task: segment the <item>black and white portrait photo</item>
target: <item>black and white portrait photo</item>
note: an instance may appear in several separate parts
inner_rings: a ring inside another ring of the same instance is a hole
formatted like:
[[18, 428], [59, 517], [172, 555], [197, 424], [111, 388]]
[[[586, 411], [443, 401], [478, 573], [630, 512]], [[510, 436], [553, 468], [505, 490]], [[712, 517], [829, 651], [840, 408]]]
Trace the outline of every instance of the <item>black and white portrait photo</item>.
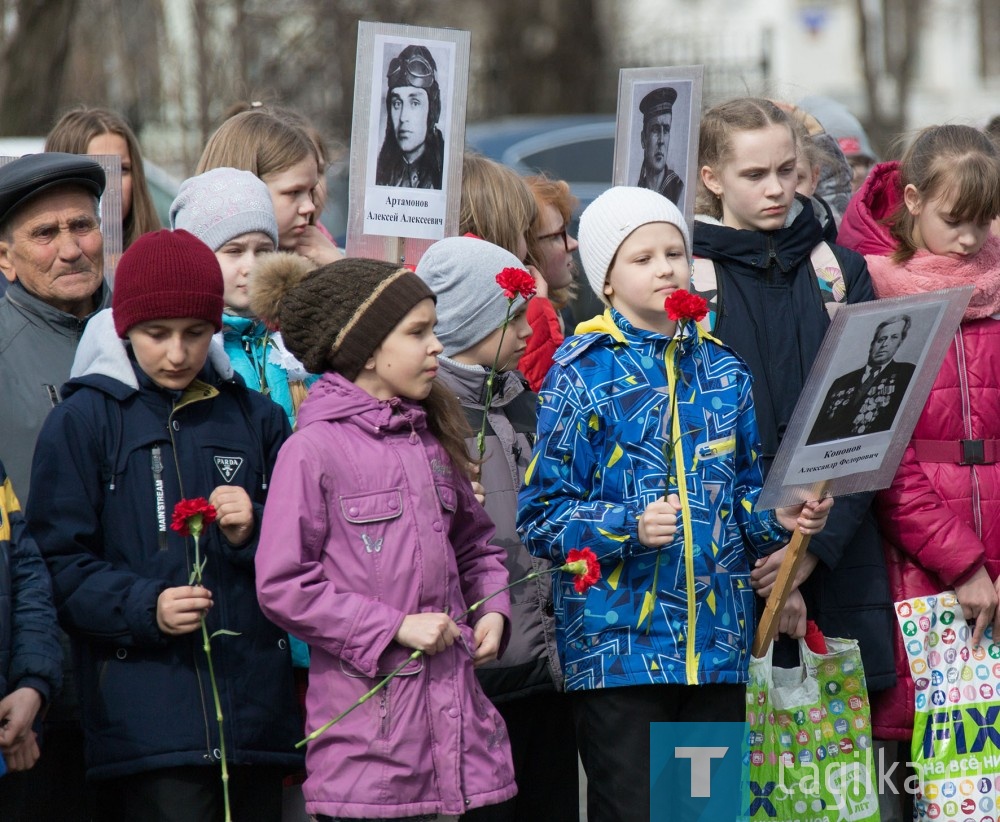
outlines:
[[426, 45], [408, 44], [389, 59], [386, 71], [385, 115], [385, 130], [376, 165], [376, 185], [405, 188], [442, 189], [445, 142], [440, 125], [442, 110], [442, 82], [437, 62]]
[[691, 231], [693, 224], [695, 186], [702, 91], [703, 66], [674, 66], [672, 67], [625, 69], [620, 70], [613, 175], [613, 185], [635, 186], [656, 191], [672, 201], [684, 214]]
[[876, 326], [869, 346], [867, 360], [864, 365], [838, 377], [829, 388], [818, 417], [806, 444], [813, 444], [886, 431], [892, 427], [904, 396], [914, 373], [916, 363], [898, 360], [897, 353], [910, 332], [913, 320], [909, 314], [900, 314], [886, 318]]
[[642, 123], [640, 138], [643, 160], [636, 186], [657, 191], [682, 209], [684, 181], [676, 169], [670, 167], [668, 160], [674, 106], [678, 95], [677, 90], [669, 85], [651, 90], [643, 96], [639, 104]]
[[430, 243], [457, 232], [461, 190], [461, 170], [468, 84], [469, 32], [362, 21], [359, 25], [350, 169], [350, 203], [347, 239], [349, 254], [414, 263]]
[[904, 297], [898, 297], [841, 305], [833, 316], [780, 443], [757, 504], [760, 509], [784, 506], [823, 494], [835, 496], [865, 492], [887, 487], [891, 482], [973, 290], [970, 286]]

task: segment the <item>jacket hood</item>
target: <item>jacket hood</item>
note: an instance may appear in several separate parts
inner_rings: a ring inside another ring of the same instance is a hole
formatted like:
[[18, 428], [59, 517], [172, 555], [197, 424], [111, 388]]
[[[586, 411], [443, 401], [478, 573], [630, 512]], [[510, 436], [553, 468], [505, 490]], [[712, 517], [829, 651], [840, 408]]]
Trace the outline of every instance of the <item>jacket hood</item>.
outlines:
[[[134, 390], [139, 390], [139, 383], [131, 363], [126, 346], [115, 330], [112, 310], [108, 307], [92, 317], [88, 323], [78, 346], [70, 374], [70, 381], [93, 376], [107, 377]], [[213, 338], [209, 348], [207, 364], [211, 366], [217, 376], [223, 380], [231, 380], [234, 374], [231, 364], [220, 342]]]
[[308, 396], [299, 409], [297, 424], [299, 430], [310, 424], [320, 421], [349, 421], [374, 434], [385, 432], [415, 431], [426, 427], [426, 412], [419, 403], [394, 397], [387, 401], [380, 401], [337, 372], [327, 372], [310, 388]]
[[[485, 407], [487, 379], [490, 369], [479, 365], [471, 366], [439, 355], [438, 362], [440, 368], [438, 380], [456, 395], [462, 402], [481, 408]], [[490, 407], [499, 408], [507, 405], [526, 390], [523, 376], [517, 371], [498, 372]]]
[[841, 224], [837, 243], [861, 254], [887, 256], [895, 251], [897, 244], [883, 221], [892, 216], [901, 201], [901, 192], [899, 186], [899, 162], [891, 161], [876, 165], [856, 195], [850, 201]]
[[810, 199], [797, 195], [784, 227], [773, 231], [741, 230], [722, 225], [718, 220], [700, 215], [696, 216], [694, 239], [694, 256], [710, 258], [724, 264], [729, 261], [759, 269], [768, 269], [774, 264], [783, 272], [791, 271], [804, 259], [808, 258], [813, 248], [823, 240], [823, 230]]

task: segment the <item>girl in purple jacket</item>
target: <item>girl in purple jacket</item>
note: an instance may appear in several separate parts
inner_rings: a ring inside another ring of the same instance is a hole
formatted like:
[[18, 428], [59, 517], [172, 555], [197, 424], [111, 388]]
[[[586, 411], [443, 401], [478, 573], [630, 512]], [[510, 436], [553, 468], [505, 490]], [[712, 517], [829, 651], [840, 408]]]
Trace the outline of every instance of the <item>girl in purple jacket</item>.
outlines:
[[323, 374], [299, 410], [298, 429], [278, 456], [256, 560], [259, 603], [272, 620], [312, 646], [312, 661], [306, 706], [308, 728], [315, 729], [354, 703], [417, 649], [423, 652], [383, 689], [310, 743], [307, 751], [306, 810], [320, 819], [453, 819], [470, 809], [504, 801], [516, 793], [505, 724], [477, 684], [473, 667], [497, 658], [508, 636], [509, 598], [502, 593], [468, 618], [461, 616], [472, 603], [507, 584], [503, 549], [491, 544], [495, 529], [472, 493], [462, 414], [454, 398], [434, 382], [441, 345], [435, 336], [435, 295], [410, 270], [374, 260], [344, 259], [310, 272], [308, 263], [295, 255], [278, 255], [256, 270], [250, 288], [253, 312], [281, 330], [287, 347], [311, 372]]

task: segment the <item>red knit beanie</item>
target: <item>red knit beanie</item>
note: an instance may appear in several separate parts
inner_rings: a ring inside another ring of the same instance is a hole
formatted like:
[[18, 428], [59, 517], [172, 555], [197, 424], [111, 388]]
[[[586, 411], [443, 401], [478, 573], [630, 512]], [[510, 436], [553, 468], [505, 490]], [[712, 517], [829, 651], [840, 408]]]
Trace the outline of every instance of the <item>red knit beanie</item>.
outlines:
[[161, 230], [143, 235], [134, 242], [123, 255], [116, 269], [113, 289], [112, 310], [117, 335], [122, 338], [137, 324], [152, 320], [184, 318], [200, 319], [212, 324], [216, 332], [220, 330], [223, 310], [223, 280], [220, 266], [213, 251], [195, 236], [184, 230]]

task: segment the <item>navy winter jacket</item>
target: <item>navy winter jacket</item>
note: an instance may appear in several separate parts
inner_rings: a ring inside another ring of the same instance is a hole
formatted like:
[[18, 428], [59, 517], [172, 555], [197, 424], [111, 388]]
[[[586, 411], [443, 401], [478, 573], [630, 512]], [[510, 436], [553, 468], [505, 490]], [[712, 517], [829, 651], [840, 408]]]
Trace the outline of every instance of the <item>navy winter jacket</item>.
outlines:
[[303, 732], [294, 693], [287, 636], [264, 617], [256, 600], [254, 566], [260, 519], [271, 469], [289, 429], [283, 410], [269, 399], [247, 389], [220, 349], [185, 392], [163, 391], [133, 364], [111, 326], [110, 310], [94, 318], [85, 332], [63, 400], [47, 418], [35, 454], [28, 519], [50, 571], [60, 621], [73, 640], [80, 681], [88, 776], [102, 780], [165, 767], [218, 764], [220, 743], [200, 630], [176, 638], [159, 631], [156, 599], [165, 588], [189, 584], [194, 544], [169, 528], [173, 508], [181, 498], [208, 497], [217, 485], [243, 486], [254, 502], [258, 528], [245, 546], [231, 546], [216, 525], [207, 526], [201, 538], [205, 585], [214, 595], [207, 622], [210, 634], [223, 628], [240, 635], [215, 637], [211, 653], [222, 699], [227, 759], [234, 763], [298, 766], [302, 759], [292, 748]]

